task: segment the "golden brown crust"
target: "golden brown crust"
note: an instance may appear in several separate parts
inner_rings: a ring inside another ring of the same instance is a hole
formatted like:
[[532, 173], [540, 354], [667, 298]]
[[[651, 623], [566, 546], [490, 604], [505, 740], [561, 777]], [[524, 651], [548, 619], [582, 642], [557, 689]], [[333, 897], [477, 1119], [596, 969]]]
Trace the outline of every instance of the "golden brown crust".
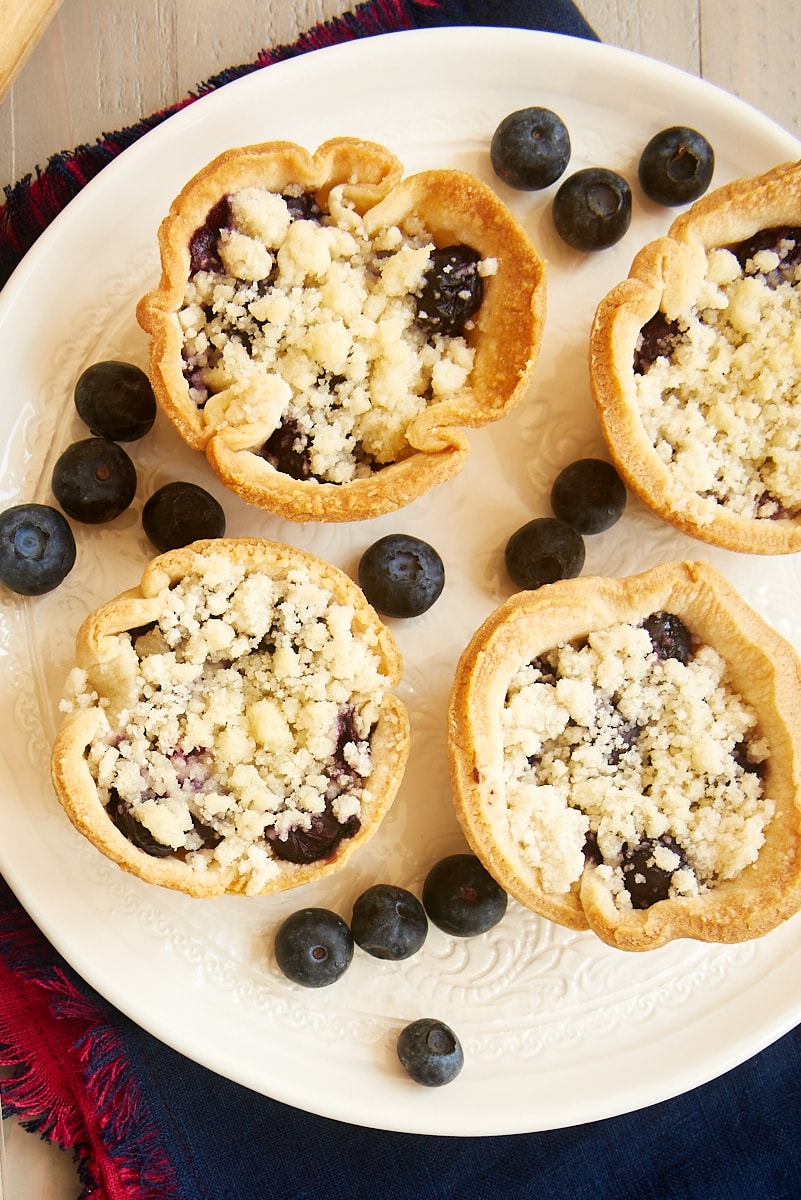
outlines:
[[[715, 569], [701, 562], [668, 563], [627, 579], [584, 577], [517, 594], [497, 609], [479, 629], [460, 658], [450, 699], [448, 731], [449, 765], [457, 814], [471, 847], [502, 886], [526, 906], [557, 923], [573, 929], [590, 929], [610, 945], [629, 950], [647, 950], [682, 936], [704, 941], [735, 942], [763, 935], [801, 908], [801, 664], [791, 646], [761, 619]], [[662, 900], [643, 910], [619, 911], [609, 890], [590, 867], [567, 893], [544, 892], [537, 872], [522, 856], [509, 830], [503, 781], [503, 759], [500, 717], [510, 679], [519, 668], [547, 649], [617, 623], [638, 622], [659, 609], [677, 614], [700, 640], [716, 649], [729, 664], [732, 686], [757, 712], [760, 731], [771, 745], [764, 787], [777, 806], [758, 859], [738, 876], [692, 898]]]
[[[333, 138], [312, 154], [289, 142], [274, 142], [225, 152], [197, 174], [175, 200], [158, 233], [163, 273], [158, 287], [139, 300], [137, 320], [150, 335], [150, 374], [158, 402], [189, 446], [204, 452], [223, 483], [250, 503], [295, 520], [349, 521], [367, 519], [402, 507], [461, 470], [470, 449], [462, 427], [475, 428], [503, 417], [520, 402], [530, 381], [540, 346], [545, 314], [545, 267], [525, 233], [491, 189], [473, 176], [458, 170], [425, 171], [402, 181], [402, 163], [383, 146], [353, 138]], [[278, 471], [243, 445], [235, 430], [206, 426], [188, 392], [181, 361], [182, 334], [177, 317], [189, 271], [189, 240], [215, 203], [228, 192], [254, 185], [279, 192], [292, 182], [315, 194], [323, 205], [332, 187], [342, 183], [371, 233], [414, 214], [425, 223], [438, 245], [466, 243], [485, 258], [498, 258], [498, 273], [484, 280], [484, 298], [472, 331], [465, 336], [475, 351], [470, 400], [433, 402], [411, 425], [406, 436], [414, 452], [376, 472], [373, 477], [340, 484], [296, 480]]]
[[600, 423], [612, 459], [626, 484], [647, 506], [683, 532], [708, 543], [739, 552], [759, 554], [789, 553], [801, 550], [801, 516], [773, 519], [749, 519], [718, 505], [711, 520], [707, 501], [678, 482], [668, 465], [661, 460], [642, 425], [634, 389], [633, 359], [639, 331], [660, 310], [670, 319], [691, 307], [702, 273], [706, 250], [740, 243], [762, 229], [801, 225], [801, 163], [786, 163], [758, 177], [739, 179], [704, 196], [674, 220], [666, 236], [649, 243], [636, 255], [627, 279], [613, 288], [597, 307], [591, 333], [589, 357], [591, 386]]
[[[316, 582], [331, 591], [333, 601], [355, 608], [354, 631], [370, 636], [388, 689], [398, 685], [403, 665], [394, 638], [369, 605], [357, 585], [335, 567], [303, 551], [259, 538], [208, 540], [166, 553], [150, 561], [137, 588], [128, 590], [89, 614], [76, 634], [76, 661], [106, 705], [74, 711], [66, 720], [54, 743], [50, 770], [57, 796], [75, 827], [106, 856], [140, 879], [199, 897], [244, 893], [249, 879], [219, 865], [200, 873], [178, 857], [155, 858], [140, 850], [120, 832], [107, 815], [85, 757], [95, 733], [111, 728], [128, 698], [124, 655], [120, 655], [117, 634], [153, 623], [161, 611], [163, 590], [197, 569], [197, 556], [224, 554], [250, 571], [259, 571], [280, 579], [288, 568], [309, 568]], [[367, 781], [369, 799], [362, 800], [361, 827], [355, 836], [342, 839], [328, 858], [302, 865], [282, 860], [279, 874], [253, 895], [282, 891], [319, 879], [341, 868], [373, 835], [393, 802], [404, 773], [410, 741], [408, 714], [399, 699], [387, 690], [371, 740], [372, 773]]]

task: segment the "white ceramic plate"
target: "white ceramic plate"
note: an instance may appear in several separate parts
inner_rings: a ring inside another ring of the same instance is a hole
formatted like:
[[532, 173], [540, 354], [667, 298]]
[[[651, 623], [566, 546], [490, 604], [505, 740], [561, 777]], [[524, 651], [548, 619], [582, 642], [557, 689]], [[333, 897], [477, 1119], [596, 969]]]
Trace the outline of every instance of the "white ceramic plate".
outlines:
[[[350, 1122], [402, 1131], [466, 1135], [541, 1130], [616, 1115], [699, 1085], [762, 1049], [801, 1017], [801, 919], [758, 942], [729, 948], [683, 943], [631, 956], [537, 918], [513, 903], [504, 921], [482, 939], [452, 939], [433, 928], [421, 953], [402, 964], [384, 964], [360, 952], [343, 980], [319, 993], [289, 985], [273, 965], [270, 939], [279, 920], [302, 903], [326, 904], [349, 916], [352, 900], [373, 881], [392, 881], [418, 890], [429, 865], [464, 846], [450, 803], [444, 755], [444, 711], [455, 660], [478, 624], [511, 591], [501, 560], [506, 537], [532, 515], [547, 515], [550, 484], [558, 469], [579, 455], [604, 453], [588, 392], [585, 345], [595, 303], [627, 269], [638, 245], [665, 230], [674, 213], [647, 203], [634, 185], [634, 219], [626, 239], [609, 251], [584, 257], [561, 244], [551, 228], [549, 194], [517, 194], [498, 186], [549, 262], [549, 307], [544, 347], [532, 392], [515, 416], [472, 437], [474, 451], [462, 475], [398, 514], [355, 526], [297, 526], [263, 515], [226, 494], [163, 422], [132, 450], [141, 475], [137, 501], [113, 526], [77, 528], [79, 563], [62, 588], [33, 602], [0, 596], [0, 720], [2, 727], [0, 868], [30, 913], [73, 966], [108, 999], [163, 1041], [224, 1075], [295, 1106]], [[414, 724], [413, 757], [401, 794], [378, 836], [340, 877], [279, 898], [195, 900], [141, 884], [107, 862], [71, 828], [50, 792], [47, 763], [62, 682], [71, 660], [74, 629], [90, 608], [136, 581], [151, 552], [138, 523], [142, 502], [161, 482], [183, 477], [205, 484], [225, 502], [231, 534], [266, 534], [308, 548], [353, 573], [362, 550], [386, 531], [408, 531], [432, 541], [445, 559], [448, 584], [438, 604], [420, 619], [394, 625], [407, 666], [402, 691]], [[134, 145], [87, 187], [41, 238], [1, 296], [0, 503], [48, 499], [51, 463], [67, 442], [85, 435], [72, 407], [73, 383], [86, 364], [111, 356], [146, 363], [146, 342], [134, 319], [134, 303], [157, 277], [156, 226], [185, 179], [224, 147], [285, 137], [312, 148], [333, 134], [361, 135], [383, 141], [410, 170], [453, 164], [492, 180], [487, 151], [494, 126], [511, 110], [534, 103], [552, 106], [569, 124], [574, 150], [570, 171], [592, 163], [616, 168], [634, 182], [640, 149], [655, 131], [677, 122], [701, 128], [717, 149], [716, 185], [800, 154], [795, 139], [732, 97], [666, 66], [608, 47], [526, 31], [461, 29], [391, 35], [320, 51], [253, 74], [196, 103]], [[697, 557], [715, 562], [765, 616], [801, 647], [800, 558], [757, 560], [716, 551], [685, 538], [632, 502], [619, 525], [588, 542], [587, 573], [623, 575], [672, 558]], [[424, 1014], [447, 1020], [463, 1038], [467, 1066], [454, 1084], [431, 1092], [410, 1082], [396, 1061], [394, 1043], [402, 1025]]]

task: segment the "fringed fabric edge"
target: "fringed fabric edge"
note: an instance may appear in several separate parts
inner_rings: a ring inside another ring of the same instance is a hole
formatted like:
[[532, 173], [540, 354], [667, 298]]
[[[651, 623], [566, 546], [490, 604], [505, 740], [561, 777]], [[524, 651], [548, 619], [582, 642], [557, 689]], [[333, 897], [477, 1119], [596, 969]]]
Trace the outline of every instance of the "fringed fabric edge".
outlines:
[[28, 1130], [73, 1153], [82, 1189], [80, 1200], [182, 1200], [179, 1185], [126, 1054], [124, 1041], [99, 1004], [82, 992], [56, 954], [18, 904], [4, 882], [0, 887], [0, 1065], [13, 1070], [12, 1077], [0, 1080], [4, 1108]]

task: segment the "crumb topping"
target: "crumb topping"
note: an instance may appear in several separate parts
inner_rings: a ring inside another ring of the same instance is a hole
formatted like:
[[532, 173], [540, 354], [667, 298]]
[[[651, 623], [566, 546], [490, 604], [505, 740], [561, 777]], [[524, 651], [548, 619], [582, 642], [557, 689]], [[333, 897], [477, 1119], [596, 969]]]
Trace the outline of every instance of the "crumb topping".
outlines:
[[372, 634], [355, 628], [353, 607], [337, 601], [303, 569], [291, 569], [279, 580], [216, 556], [202, 558], [196, 571], [162, 593], [162, 613], [152, 626], [116, 635], [115, 680], [120, 688], [113, 701], [94, 690], [85, 670], [73, 668], [63, 711], [99, 706], [108, 716], [88, 750], [87, 762], [108, 812], [132, 819], [147, 831], [139, 845], [150, 853], [177, 853], [198, 871], [225, 866], [248, 880], [246, 891], [255, 892], [278, 873], [288, 839], [316, 830], [316, 823], [325, 818], [337, 836], [356, 833], [371, 771], [370, 739], [387, 685]]
[[[463, 336], [428, 335], [419, 322], [415, 296], [424, 281], [435, 243], [417, 219], [368, 236], [360, 215], [343, 198], [341, 186], [330, 191], [327, 214], [316, 209], [314, 219], [296, 215], [295, 197], [251, 186], [227, 197], [226, 222], [216, 237], [216, 261], [191, 274], [178, 317], [183, 333], [183, 354], [190, 395], [210, 428], [233, 427], [242, 434], [240, 448], [261, 453], [272, 435], [287, 429], [289, 442], [275, 449], [276, 465], [269, 446], [263, 457], [282, 470], [290, 450], [304, 459], [304, 478], [343, 484], [404, 457], [410, 450], [405, 434], [410, 422], [431, 402], [468, 393], [474, 354]], [[481, 275], [494, 274], [495, 260], [486, 260], [477, 267]]]
[[801, 266], [794, 260], [795, 242], [785, 237], [773, 248], [756, 251], [742, 269], [736, 254], [725, 248], [708, 252], [706, 274], [695, 306], [678, 318], [675, 343], [668, 354], [660, 354], [644, 374], [635, 375], [635, 386], [644, 428], [660, 457], [683, 486], [708, 500], [708, 519], [713, 520], [717, 504], [748, 518], [774, 518], [797, 514], [801, 509], [801, 328]]
[[633, 902], [626, 879], [639, 847], [649, 846], [651, 868], [665, 873], [665, 897], [693, 896], [737, 875], [757, 857], [774, 805], [763, 793], [761, 765], [768, 756], [768, 746], [758, 733], [755, 714], [730, 685], [725, 660], [709, 645], [696, 645], [688, 662], [658, 657], [647, 629], [628, 623], [591, 633], [582, 644], [565, 643], [518, 670], [510, 683], [502, 718], [506, 798], [510, 829], [523, 855], [538, 872], [544, 891], [567, 892], [589, 864], [609, 886], [619, 908], [647, 907]]

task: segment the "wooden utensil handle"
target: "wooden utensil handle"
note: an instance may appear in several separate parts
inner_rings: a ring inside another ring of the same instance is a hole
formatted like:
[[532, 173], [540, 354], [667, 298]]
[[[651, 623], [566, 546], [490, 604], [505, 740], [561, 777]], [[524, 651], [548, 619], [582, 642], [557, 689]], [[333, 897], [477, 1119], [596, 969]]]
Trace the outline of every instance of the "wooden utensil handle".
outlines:
[[62, 0], [0, 0], [0, 84], [0, 100], [5, 96], [14, 78], [41, 37], [58, 8]]

